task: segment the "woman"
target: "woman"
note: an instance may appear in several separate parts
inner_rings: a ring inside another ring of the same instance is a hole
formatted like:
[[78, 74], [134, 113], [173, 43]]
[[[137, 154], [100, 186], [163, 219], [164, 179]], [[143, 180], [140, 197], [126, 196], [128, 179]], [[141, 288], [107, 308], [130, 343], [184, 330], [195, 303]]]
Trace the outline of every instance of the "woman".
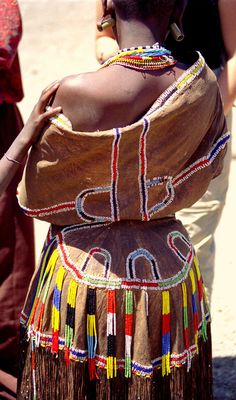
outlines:
[[158, 1], [146, 0], [133, 1], [115, 0], [103, 3], [104, 15], [101, 25], [113, 24], [121, 52], [106, 63], [99, 71], [65, 78], [58, 89], [53, 106], [62, 105], [63, 114], [53, 118], [31, 153], [19, 192], [19, 202], [28, 215], [52, 222], [39, 268], [32, 282], [22, 316], [22, 369], [17, 398], [72, 399], [211, 399], [211, 349], [209, 315], [198, 264], [186, 232], [181, 224], [174, 216], [175, 211], [191, 204], [205, 191], [210, 180], [220, 172], [229, 136], [226, 129], [219, 92], [214, 76], [198, 53], [192, 54], [184, 65], [175, 61], [169, 52], [161, 46], [172, 22], [179, 24], [184, 7], [183, 0]]

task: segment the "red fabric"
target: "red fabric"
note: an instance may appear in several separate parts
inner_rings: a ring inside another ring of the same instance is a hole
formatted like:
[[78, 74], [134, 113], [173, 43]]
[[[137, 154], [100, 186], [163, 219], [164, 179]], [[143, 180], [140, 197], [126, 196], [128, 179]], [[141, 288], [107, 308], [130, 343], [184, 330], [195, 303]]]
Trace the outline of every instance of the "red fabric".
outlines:
[[[31, 219], [25, 216], [19, 207], [16, 197], [16, 191], [18, 183], [21, 178], [22, 170], [19, 170], [17, 174], [7, 190], [0, 197], [0, 311], [0, 369], [13, 375], [16, 375], [18, 370], [18, 355], [19, 323], [20, 313], [22, 308], [30, 280], [34, 270], [34, 254], [33, 225]], [[23, 125], [20, 115], [16, 105], [4, 103], [0, 107], [0, 157], [5, 152], [19, 132]]]
[[[28, 287], [34, 268], [34, 247], [33, 224], [21, 211], [16, 200], [16, 189], [22, 174], [22, 169], [19, 170], [8, 189], [0, 198], [0, 315], [0, 399], [14, 399], [15, 388], [9, 387], [9, 383], [15, 382], [14, 376], [18, 374], [18, 363], [19, 319]], [[23, 94], [19, 62], [17, 53], [17, 49], [22, 33], [22, 26], [19, 8], [16, 0], [0, 0], [0, 158], [9, 147], [22, 128], [23, 124], [20, 114], [15, 104], [22, 99]], [[9, 375], [4, 374], [6, 371]]]
[[20, 101], [23, 97], [23, 93], [19, 62], [17, 53], [17, 49], [22, 33], [22, 23], [19, 8], [16, 0], [1, 0], [0, 5], [0, 104], [4, 102], [13, 103]]

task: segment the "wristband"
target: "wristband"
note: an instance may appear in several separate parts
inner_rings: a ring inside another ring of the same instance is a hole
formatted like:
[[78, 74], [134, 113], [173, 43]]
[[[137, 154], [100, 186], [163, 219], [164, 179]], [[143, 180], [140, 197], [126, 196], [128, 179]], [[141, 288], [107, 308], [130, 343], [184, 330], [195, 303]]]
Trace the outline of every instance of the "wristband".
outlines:
[[4, 154], [7, 160], [14, 163], [21, 165], [21, 162], [20, 162], [15, 159], [10, 157], [5, 153], [6, 154]]

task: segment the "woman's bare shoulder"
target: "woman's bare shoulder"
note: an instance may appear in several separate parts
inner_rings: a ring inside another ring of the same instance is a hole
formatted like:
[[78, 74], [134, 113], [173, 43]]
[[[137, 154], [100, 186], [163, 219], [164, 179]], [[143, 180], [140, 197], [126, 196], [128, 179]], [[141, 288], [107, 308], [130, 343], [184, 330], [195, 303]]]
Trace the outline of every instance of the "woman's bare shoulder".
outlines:
[[61, 82], [55, 97], [53, 104], [53, 106], [60, 105], [64, 114], [71, 120], [73, 127], [77, 125], [76, 119], [81, 117], [84, 113], [84, 109], [87, 102], [86, 100], [88, 97], [88, 89], [85, 84], [87, 79], [86, 80], [85, 74], [81, 74], [75, 75], [64, 77]]
[[186, 68], [180, 65], [171, 72], [164, 73], [162, 72], [155, 74], [142, 74], [139, 72], [118, 66], [114, 66], [111, 68], [106, 68], [93, 72], [70, 76], [63, 79], [57, 92], [53, 105], [56, 106], [61, 106], [64, 114], [71, 122], [74, 130], [89, 131], [103, 130], [118, 126], [121, 127], [134, 122], [145, 113], [157, 98], [167, 87], [171, 85]]
[[74, 130], [91, 131], [100, 129], [101, 122], [104, 118], [104, 114], [107, 109], [107, 106], [111, 104], [114, 99], [115, 84], [110, 81], [107, 75], [105, 79], [103, 72], [95, 71], [97, 72], [81, 73], [83, 74], [69, 76], [63, 79], [57, 92], [52, 106], [60, 105], [64, 114], [69, 118]]
[[122, 110], [132, 99], [133, 91], [128, 88], [127, 81], [119, 72], [114, 75], [109, 70], [98, 70], [98, 71], [69, 76], [63, 79], [57, 92], [53, 104], [54, 107], [60, 105], [64, 114], [68, 117], [72, 124], [74, 130], [89, 131], [94, 131], [98, 129], [108, 129], [121, 121]]

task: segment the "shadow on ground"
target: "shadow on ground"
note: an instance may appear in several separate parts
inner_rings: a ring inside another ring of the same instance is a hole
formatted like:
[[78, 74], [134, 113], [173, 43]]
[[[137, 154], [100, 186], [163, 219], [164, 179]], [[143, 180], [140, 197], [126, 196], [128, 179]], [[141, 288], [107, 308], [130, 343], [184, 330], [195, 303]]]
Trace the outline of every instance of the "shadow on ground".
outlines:
[[234, 357], [217, 357], [213, 359], [213, 374], [214, 396], [214, 400], [236, 400], [236, 356]]

